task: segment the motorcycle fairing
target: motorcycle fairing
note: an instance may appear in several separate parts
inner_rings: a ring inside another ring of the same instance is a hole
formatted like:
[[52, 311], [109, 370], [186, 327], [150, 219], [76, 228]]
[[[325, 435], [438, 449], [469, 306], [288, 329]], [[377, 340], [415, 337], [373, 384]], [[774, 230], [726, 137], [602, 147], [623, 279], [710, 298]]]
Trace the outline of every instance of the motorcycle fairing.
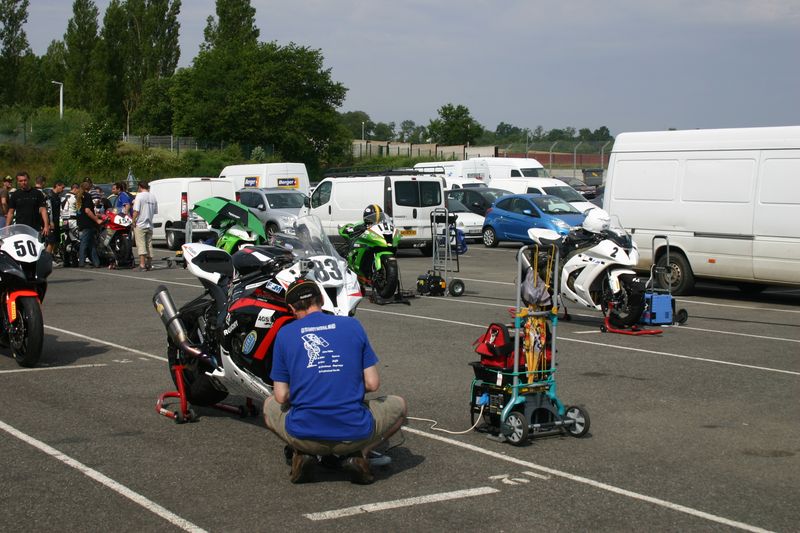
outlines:
[[21, 297], [35, 297], [39, 302], [39, 295], [36, 291], [30, 290], [17, 290], [9, 293], [6, 298], [6, 311], [9, 322], [14, 322], [17, 316], [16, 309], [16, 300]]
[[[272, 387], [240, 365], [233, 360], [229, 351], [221, 347], [221, 353], [222, 365], [217, 367], [211, 372], [205, 372], [212, 380], [216, 381], [215, 385], [222, 390], [227, 390], [230, 394], [237, 395], [264, 401], [272, 394]], [[232, 369], [230, 376], [225, 369]]]
[[201, 279], [204, 279], [214, 284], [218, 284], [223, 275], [229, 277], [233, 275], [233, 264], [230, 254], [213, 246], [200, 243], [188, 243], [182, 245], [183, 255], [187, 269], [195, 276]]

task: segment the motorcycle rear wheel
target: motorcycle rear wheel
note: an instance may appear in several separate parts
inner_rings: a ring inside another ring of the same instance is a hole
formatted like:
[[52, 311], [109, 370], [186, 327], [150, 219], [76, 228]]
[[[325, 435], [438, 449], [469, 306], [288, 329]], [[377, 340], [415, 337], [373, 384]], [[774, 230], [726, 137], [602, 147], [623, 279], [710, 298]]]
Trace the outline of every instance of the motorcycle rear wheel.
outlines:
[[9, 333], [9, 343], [12, 349], [13, 355], [18, 364], [23, 367], [35, 367], [41, 355], [43, 343], [43, 319], [40, 305], [36, 298], [30, 297], [21, 297], [16, 300], [17, 306], [17, 318], [11, 325]]
[[610, 291], [606, 292], [604, 296], [604, 312], [608, 312], [609, 321], [612, 326], [618, 328], [630, 327], [638, 323], [641, 319], [644, 308], [644, 299], [642, 293], [635, 297], [630, 287], [623, 283], [621, 287], [622, 294], [609, 310], [608, 302], [612, 299]]
[[372, 284], [373, 288], [381, 298], [386, 299], [391, 298], [394, 294], [397, 288], [398, 280], [398, 267], [396, 258], [392, 256], [389, 257], [385, 256], [381, 258], [382, 268], [372, 274]]

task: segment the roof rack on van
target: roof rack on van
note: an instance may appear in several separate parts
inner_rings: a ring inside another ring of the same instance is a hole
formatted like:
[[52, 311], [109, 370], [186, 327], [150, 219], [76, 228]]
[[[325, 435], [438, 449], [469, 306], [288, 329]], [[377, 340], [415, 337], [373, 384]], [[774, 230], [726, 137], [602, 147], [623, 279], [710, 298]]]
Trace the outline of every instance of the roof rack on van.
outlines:
[[392, 169], [388, 169], [380, 167], [369, 167], [362, 169], [332, 169], [324, 173], [324, 177], [338, 178], [353, 177], [382, 176], [389, 176], [428, 175], [432, 172], [424, 172], [412, 168]]

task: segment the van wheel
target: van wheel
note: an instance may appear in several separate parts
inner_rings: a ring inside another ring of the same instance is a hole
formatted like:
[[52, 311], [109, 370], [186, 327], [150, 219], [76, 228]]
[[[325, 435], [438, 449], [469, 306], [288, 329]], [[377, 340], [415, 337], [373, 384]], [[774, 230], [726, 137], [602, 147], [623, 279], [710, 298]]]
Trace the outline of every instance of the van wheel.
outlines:
[[663, 288], [668, 289], [675, 295], [681, 295], [688, 294], [692, 289], [695, 283], [694, 276], [688, 261], [682, 253], [675, 253], [669, 255], [669, 266], [666, 262], [666, 254], [661, 256], [657, 262], [657, 267], [668, 267], [665, 273], [661, 273], [656, 276], [658, 284]]
[[166, 242], [168, 249], [175, 251], [181, 248], [182, 240], [178, 236], [176, 231], [173, 231], [167, 228], [166, 233]]
[[433, 245], [431, 241], [420, 248], [419, 248], [421, 252], [424, 257], [432, 257], [433, 253]]
[[483, 242], [486, 247], [492, 248], [497, 247], [499, 242], [495, 230], [491, 226], [487, 226], [483, 231]]

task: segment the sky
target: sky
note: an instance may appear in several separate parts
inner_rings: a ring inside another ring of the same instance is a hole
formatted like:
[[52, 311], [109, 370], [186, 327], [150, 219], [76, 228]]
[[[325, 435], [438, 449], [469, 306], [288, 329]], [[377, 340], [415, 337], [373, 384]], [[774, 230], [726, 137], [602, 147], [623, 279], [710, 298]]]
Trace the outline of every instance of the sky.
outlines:
[[[284, 1], [252, 0], [262, 41], [290, 42], [321, 50], [333, 79], [349, 89], [341, 111], [365, 111], [374, 122], [400, 122], [407, 119], [426, 126], [444, 104], [465, 105], [480, 124], [493, 131], [501, 121], [522, 128], [609, 128], [613, 136], [626, 131], [800, 125], [800, 0], [548, 0], [400, 0], [300, 0]], [[33, 52], [43, 55], [52, 39], [62, 39], [72, 11], [70, 0], [31, 0], [26, 30]], [[202, 41], [206, 18], [215, 12], [214, 0], [183, 0], [180, 21], [181, 66], [190, 66]], [[95, 0], [101, 18], [109, 0]]]

